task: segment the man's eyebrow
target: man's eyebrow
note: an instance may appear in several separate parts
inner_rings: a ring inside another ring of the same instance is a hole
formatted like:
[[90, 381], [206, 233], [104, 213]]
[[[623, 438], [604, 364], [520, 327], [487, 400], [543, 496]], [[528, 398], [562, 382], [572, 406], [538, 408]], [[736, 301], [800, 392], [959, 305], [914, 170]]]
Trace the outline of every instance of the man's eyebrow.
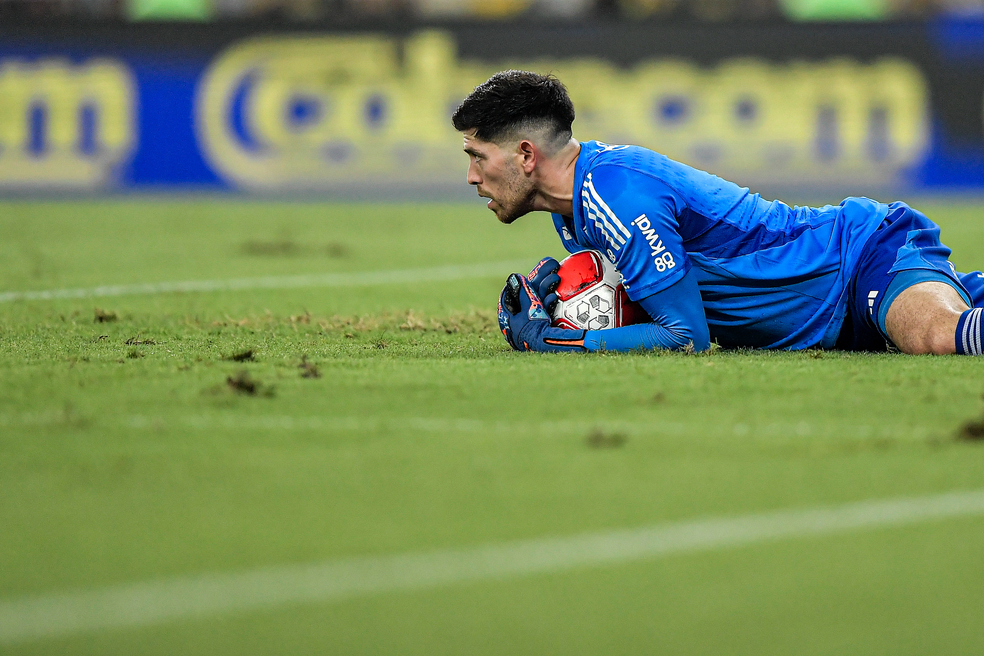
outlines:
[[476, 157], [480, 155], [480, 153], [472, 147], [468, 146], [469, 147], [464, 147], [464, 152], [471, 155], [476, 156]]

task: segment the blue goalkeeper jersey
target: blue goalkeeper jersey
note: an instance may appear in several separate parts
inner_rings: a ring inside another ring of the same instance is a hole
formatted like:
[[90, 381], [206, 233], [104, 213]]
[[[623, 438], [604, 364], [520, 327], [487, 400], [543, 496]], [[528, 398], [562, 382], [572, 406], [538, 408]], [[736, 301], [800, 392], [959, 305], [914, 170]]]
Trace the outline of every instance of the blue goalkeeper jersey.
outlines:
[[640, 147], [583, 142], [576, 165], [572, 219], [553, 214], [555, 226], [569, 252], [592, 248], [607, 254], [621, 274], [629, 297], [637, 301], [668, 288], [694, 268], [711, 338], [723, 346], [786, 349], [833, 347], [848, 310], [846, 290], [863, 246], [888, 213], [888, 206], [865, 198], [847, 198], [839, 206], [791, 207], [779, 201], [768, 201], [740, 186]]

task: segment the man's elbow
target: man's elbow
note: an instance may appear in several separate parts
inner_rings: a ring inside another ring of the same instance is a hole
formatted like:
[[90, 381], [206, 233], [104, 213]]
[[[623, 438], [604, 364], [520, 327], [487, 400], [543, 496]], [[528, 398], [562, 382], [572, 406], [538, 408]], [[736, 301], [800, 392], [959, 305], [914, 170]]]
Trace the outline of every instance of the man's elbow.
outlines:
[[710, 337], [706, 326], [702, 328], [695, 328], [679, 332], [674, 336], [672, 350], [695, 352], [707, 351], [710, 347]]
[[693, 332], [695, 333], [691, 338], [692, 349], [697, 352], [707, 351], [710, 348], [711, 344], [709, 333], [705, 325], [702, 329], [698, 329]]

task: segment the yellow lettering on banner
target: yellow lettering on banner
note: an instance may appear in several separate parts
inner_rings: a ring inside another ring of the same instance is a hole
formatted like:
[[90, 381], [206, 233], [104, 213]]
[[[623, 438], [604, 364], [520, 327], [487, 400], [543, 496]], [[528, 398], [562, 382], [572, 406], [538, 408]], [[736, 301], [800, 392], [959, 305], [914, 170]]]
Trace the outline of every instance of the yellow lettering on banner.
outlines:
[[331, 181], [362, 181], [380, 174], [409, 181], [445, 180], [459, 172], [460, 138], [448, 122], [452, 109], [473, 88], [471, 68], [457, 66], [453, 42], [444, 34], [425, 31], [404, 43], [402, 67], [397, 64], [397, 41], [383, 36], [255, 39], [235, 46], [220, 57], [203, 77], [196, 99], [197, 132], [203, 153], [217, 171], [242, 187], [258, 189], [314, 188]]
[[498, 69], [517, 68], [556, 73], [569, 89], [577, 110], [575, 134], [578, 138], [643, 145], [682, 161], [745, 182], [889, 182], [924, 156], [928, 143], [928, 95], [922, 74], [911, 62], [889, 58], [866, 65], [847, 59], [779, 64], [748, 58], [727, 60], [712, 69], [675, 59], [649, 60], [625, 70], [597, 58], [490, 62], [459, 61], [451, 35], [429, 30], [399, 43], [395, 36], [262, 37], [237, 44], [217, 58], [201, 81], [196, 98], [197, 133], [205, 157], [226, 180], [248, 189], [320, 188], [340, 182], [379, 181], [425, 182], [463, 179], [464, 165], [459, 136], [450, 125], [450, 115], [463, 97]]
[[135, 147], [134, 86], [129, 70], [116, 61], [96, 58], [78, 66], [62, 59], [51, 58], [28, 62], [17, 59], [0, 59], [0, 188], [53, 187], [96, 189], [103, 187], [111, 180], [117, 166], [130, 156]]

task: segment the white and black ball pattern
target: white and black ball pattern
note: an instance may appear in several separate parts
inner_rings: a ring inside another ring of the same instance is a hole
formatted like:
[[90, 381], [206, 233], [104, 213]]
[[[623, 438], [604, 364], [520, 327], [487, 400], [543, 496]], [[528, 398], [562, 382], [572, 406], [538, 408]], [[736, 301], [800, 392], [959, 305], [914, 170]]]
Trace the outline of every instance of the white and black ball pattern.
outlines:
[[555, 292], [559, 301], [551, 309], [552, 325], [570, 329], [602, 330], [650, 320], [645, 310], [628, 299], [620, 275], [613, 264], [600, 251], [586, 250], [571, 255], [560, 263], [558, 274], [560, 281]]
[[603, 287], [586, 297], [581, 297], [573, 309], [574, 314], [578, 324], [590, 330], [598, 330], [607, 328], [612, 325], [614, 319], [613, 306], [613, 290], [607, 287]]

